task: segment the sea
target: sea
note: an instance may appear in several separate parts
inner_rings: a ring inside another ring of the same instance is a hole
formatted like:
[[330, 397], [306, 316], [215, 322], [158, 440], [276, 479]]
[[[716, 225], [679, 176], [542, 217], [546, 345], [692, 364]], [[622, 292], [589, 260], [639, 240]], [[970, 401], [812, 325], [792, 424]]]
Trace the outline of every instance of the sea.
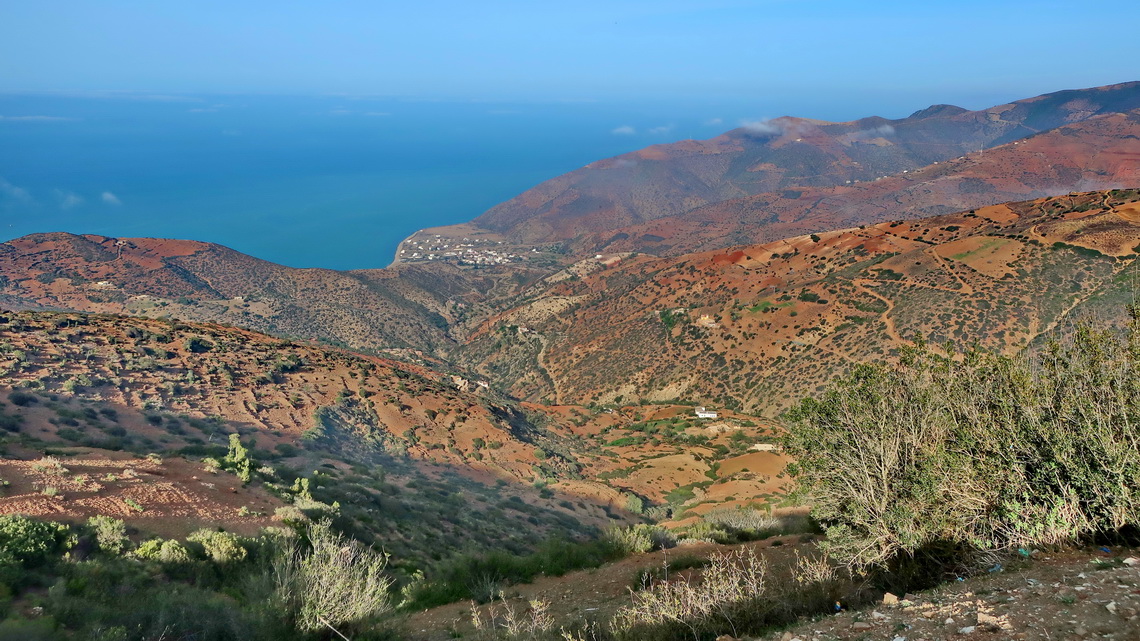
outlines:
[[453, 101], [361, 96], [168, 95], [132, 92], [0, 94], [0, 242], [33, 233], [59, 231], [110, 236], [192, 239], [219, 243], [248, 254], [287, 266], [341, 269], [376, 268], [388, 265], [399, 242], [420, 228], [463, 222], [545, 180], [598, 160], [657, 143], [714, 136], [733, 127], [731, 122], [707, 108], [678, 105], [554, 102]]

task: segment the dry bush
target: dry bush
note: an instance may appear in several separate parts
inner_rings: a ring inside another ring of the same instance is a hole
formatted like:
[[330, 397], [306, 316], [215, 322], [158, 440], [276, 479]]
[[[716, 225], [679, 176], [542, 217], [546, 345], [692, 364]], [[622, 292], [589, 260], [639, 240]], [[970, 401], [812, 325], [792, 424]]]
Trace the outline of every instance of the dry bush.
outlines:
[[274, 566], [278, 596], [292, 611], [298, 629], [309, 632], [330, 628], [334, 630], [345, 625], [358, 625], [374, 619], [390, 610], [389, 589], [393, 581], [385, 574], [388, 557], [355, 540], [333, 531], [328, 520], [309, 524], [306, 537], [309, 547], [287, 546]]
[[1078, 326], [1036, 354], [1011, 357], [973, 352], [945, 355], [921, 346], [908, 351], [898, 366], [861, 366], [839, 381], [818, 400], [806, 399], [794, 411], [785, 450], [797, 461], [790, 468], [802, 487], [809, 489], [815, 515], [827, 528], [829, 548], [855, 571], [886, 566], [898, 558], [942, 549], [950, 562], [966, 553], [1050, 545], [1098, 535], [1111, 535], [1140, 522], [1140, 324], [1135, 308], [1129, 333]]
[[34, 470], [48, 475], [61, 476], [70, 472], [60, 461], [59, 459], [53, 456], [44, 456], [31, 466]]
[[783, 523], [781, 519], [759, 510], [748, 508], [733, 508], [723, 509], [712, 510], [702, 518], [711, 524], [742, 531], [780, 533]]
[[501, 639], [513, 641], [537, 641], [552, 638], [554, 629], [554, 621], [549, 612], [549, 602], [539, 599], [529, 601], [527, 610], [520, 610], [508, 601], [503, 593], [499, 592], [484, 614], [480, 613], [478, 607], [473, 603], [471, 607], [471, 620], [479, 639]]
[[671, 638], [682, 632], [689, 632], [694, 638], [724, 630], [738, 637], [743, 626], [759, 609], [759, 602], [766, 592], [766, 563], [752, 549], [711, 555], [708, 565], [698, 578], [660, 582], [649, 589], [632, 593], [633, 603], [617, 613], [611, 623], [614, 635], [620, 639]]
[[570, 632], [561, 631], [561, 641], [673, 641], [710, 639], [727, 634], [735, 637], [764, 634], [776, 626], [786, 625], [802, 617], [830, 612], [835, 602], [841, 599], [845, 601], [862, 593], [863, 586], [852, 581], [843, 569], [835, 566], [825, 554], [797, 554], [795, 563], [780, 567], [770, 567], [752, 548], [714, 554], [701, 574], [677, 580], [659, 582], [640, 592], [632, 592], [633, 603], [617, 612], [610, 621]]
[[604, 540], [623, 555], [645, 553], [660, 549], [667, 549], [676, 546], [676, 537], [667, 529], [656, 525], [638, 524], [628, 527], [616, 527], [605, 531]]

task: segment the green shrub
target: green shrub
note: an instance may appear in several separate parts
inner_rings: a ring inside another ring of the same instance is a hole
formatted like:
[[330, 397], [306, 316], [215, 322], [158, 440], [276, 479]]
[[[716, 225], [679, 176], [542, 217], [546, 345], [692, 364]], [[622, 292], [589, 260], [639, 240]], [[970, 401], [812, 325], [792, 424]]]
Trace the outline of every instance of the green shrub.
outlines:
[[625, 505], [625, 509], [631, 513], [640, 515], [644, 513], [644, 501], [638, 496], [634, 494], [629, 494], [626, 499]]
[[307, 522], [309, 519], [300, 508], [292, 505], [287, 505], [276, 508], [275, 513], [276, 518], [287, 525], [300, 524]]
[[433, 569], [430, 580], [421, 573], [402, 589], [403, 600], [399, 607], [413, 610], [424, 609], [471, 598], [481, 603], [491, 601], [506, 585], [530, 582], [538, 575], [559, 576], [574, 570], [597, 567], [607, 562], [621, 558], [625, 554], [605, 538], [581, 542], [553, 539], [543, 542], [533, 554], [517, 556], [500, 551], [481, 555], [462, 555], [449, 560]]
[[638, 524], [622, 528], [612, 528], [605, 533], [605, 540], [623, 555], [647, 553], [654, 550], [671, 548], [676, 545], [676, 538], [670, 531], [660, 526], [644, 524]]
[[239, 478], [244, 483], [249, 483], [252, 477], [252, 471], [254, 467], [254, 462], [250, 457], [247, 448], [240, 442], [240, 436], [236, 433], [229, 434], [229, 450], [222, 462], [226, 468], [232, 470]]
[[792, 422], [785, 447], [796, 462], [790, 469], [812, 498], [815, 516], [827, 528], [827, 546], [854, 569], [885, 565], [900, 554], [912, 555], [930, 546], [950, 545], [965, 550], [994, 550], [1037, 547], [1117, 532], [1140, 523], [1140, 393], [1140, 321], [1134, 308], [1127, 334], [1080, 326], [1035, 354], [1010, 357], [973, 352], [954, 357], [937, 354], [922, 345], [906, 352], [899, 366], [862, 366], [837, 382], [818, 400], [807, 399], [787, 416]]
[[242, 561], [247, 558], [248, 552], [242, 544], [240, 537], [231, 533], [205, 529], [200, 529], [188, 536], [186, 541], [200, 544], [206, 557], [215, 562], [223, 565]]
[[739, 542], [738, 538], [724, 528], [704, 520], [700, 520], [685, 528], [681, 531], [681, 535], [687, 541], [691, 542], [696, 541], [709, 543], [726, 544], [735, 543]]
[[[123, 563], [104, 563], [98, 564], [80, 564], [72, 570], [73, 577], [64, 585], [51, 588], [46, 608], [69, 630], [82, 631], [73, 638], [122, 641], [126, 640], [173, 639], [204, 641], [242, 641], [296, 638], [296, 633], [289, 629], [272, 602], [242, 603], [233, 596], [244, 596], [237, 587], [226, 589], [230, 594], [180, 583], [164, 583], [153, 580], [144, 573], [127, 571]], [[96, 575], [104, 575], [113, 581], [98, 579]]]
[[157, 561], [166, 564], [186, 563], [191, 560], [187, 548], [177, 541], [173, 540], [152, 539], [142, 542], [133, 554], [140, 559]]
[[41, 564], [56, 552], [62, 552], [64, 547], [70, 547], [68, 526], [59, 523], [38, 521], [21, 515], [0, 515], [0, 562], [14, 562], [29, 566]]
[[691, 487], [686, 486], [684, 487], [679, 487], [667, 493], [665, 497], [670, 504], [679, 505], [691, 500], [695, 498], [695, 490]]
[[185, 347], [189, 352], [198, 354], [208, 352], [213, 349], [213, 344], [206, 340], [200, 337], [188, 337], [184, 343]]
[[56, 621], [51, 617], [43, 617], [29, 620], [14, 618], [0, 621], [0, 641], [51, 641], [59, 638]]
[[106, 516], [100, 515], [89, 518], [87, 524], [94, 534], [98, 548], [104, 552], [115, 554], [121, 553], [129, 543], [125, 523], [121, 520]]
[[10, 432], [19, 432], [23, 423], [23, 417], [18, 415], [10, 415], [0, 412], [0, 429]]
[[33, 394], [16, 391], [10, 394], [9, 401], [15, 405], [25, 407], [34, 403], [39, 399]]

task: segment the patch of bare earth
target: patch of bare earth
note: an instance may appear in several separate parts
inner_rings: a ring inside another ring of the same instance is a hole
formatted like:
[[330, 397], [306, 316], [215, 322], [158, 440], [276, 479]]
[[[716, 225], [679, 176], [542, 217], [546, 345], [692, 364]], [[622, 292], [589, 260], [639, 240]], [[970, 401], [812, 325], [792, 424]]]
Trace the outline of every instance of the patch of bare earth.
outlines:
[[100, 514], [120, 519], [144, 532], [169, 537], [181, 537], [200, 527], [220, 527], [237, 533], [253, 535], [261, 528], [277, 524], [272, 517], [282, 501], [255, 487], [244, 487], [236, 477], [227, 473], [212, 474], [203, 470], [201, 463], [175, 458], [159, 460], [105, 452], [80, 458], [60, 457], [40, 457], [29, 460], [0, 459], [0, 478], [8, 483], [0, 495], [0, 514], [19, 514], [76, 522]]

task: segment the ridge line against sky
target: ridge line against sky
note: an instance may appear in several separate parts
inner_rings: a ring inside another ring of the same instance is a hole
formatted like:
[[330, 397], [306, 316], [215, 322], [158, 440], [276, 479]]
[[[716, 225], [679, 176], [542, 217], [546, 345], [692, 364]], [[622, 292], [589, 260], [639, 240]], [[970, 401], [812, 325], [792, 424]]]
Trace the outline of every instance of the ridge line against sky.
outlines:
[[381, 0], [255, 0], [176, 3], [153, 0], [40, 0], [0, 2], [0, 173], [0, 240], [46, 231], [203, 239], [288, 265], [356, 268], [386, 265], [397, 242], [418, 228], [465, 221], [543, 181], [592, 162], [657, 143], [710, 138], [737, 127], [783, 115], [844, 122], [870, 116], [903, 118], [934, 103], [979, 109], [1061, 90], [1093, 87], [1140, 79], [1140, 68], [1127, 27], [1140, 19], [1140, 4], [1120, 1], [1045, 2], [964, 0], [952, 4], [821, 0], [579, 0], [568, 2], [423, 0], [414, 4]]

